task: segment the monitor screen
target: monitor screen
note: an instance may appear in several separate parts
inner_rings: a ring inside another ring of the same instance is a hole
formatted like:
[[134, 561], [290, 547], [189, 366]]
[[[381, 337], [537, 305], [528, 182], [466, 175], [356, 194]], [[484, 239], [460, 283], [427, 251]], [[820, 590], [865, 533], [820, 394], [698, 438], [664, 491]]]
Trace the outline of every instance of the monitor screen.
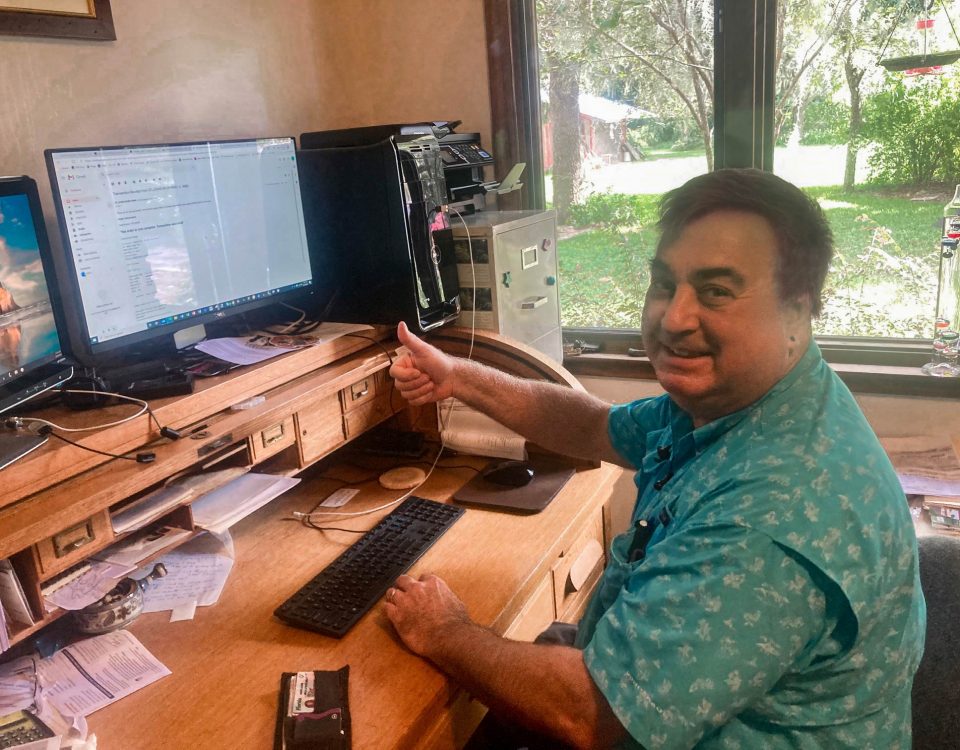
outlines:
[[71, 309], [78, 314], [80, 344], [86, 353], [96, 354], [267, 304], [310, 289], [312, 277], [305, 232], [294, 143], [292, 137], [174, 144], [66, 149], [50, 149], [45, 152], [64, 243], [64, 254], [73, 284]]
[[47, 238], [35, 182], [28, 177], [0, 178], [0, 412], [68, 378], [73, 372], [62, 356], [60, 338], [52, 306]]

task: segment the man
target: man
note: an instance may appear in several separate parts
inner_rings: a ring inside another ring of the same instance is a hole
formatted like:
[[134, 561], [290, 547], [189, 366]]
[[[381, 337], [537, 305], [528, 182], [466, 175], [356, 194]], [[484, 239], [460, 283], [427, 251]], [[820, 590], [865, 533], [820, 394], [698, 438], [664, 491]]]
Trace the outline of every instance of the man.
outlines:
[[695, 178], [663, 198], [660, 233], [643, 310], [643, 344], [666, 395], [612, 407], [586, 394], [544, 383], [524, 381], [440, 352], [400, 328], [400, 341], [410, 350], [390, 368], [399, 390], [414, 405], [456, 396], [547, 448], [566, 454], [608, 460], [636, 469], [635, 528], [613, 541], [610, 561], [579, 627], [575, 647], [510, 642], [471, 622], [460, 600], [435, 576], [401, 577], [387, 596], [386, 612], [406, 645], [443, 669], [501, 716], [578, 747], [709, 748], [910, 748], [910, 685], [922, 652], [926, 615], [919, 585], [915, 536], [904, 497], [892, 468], [852, 396], [822, 359], [811, 332], [832, 250], [831, 233], [819, 206], [791, 184], [757, 170], [722, 170]]

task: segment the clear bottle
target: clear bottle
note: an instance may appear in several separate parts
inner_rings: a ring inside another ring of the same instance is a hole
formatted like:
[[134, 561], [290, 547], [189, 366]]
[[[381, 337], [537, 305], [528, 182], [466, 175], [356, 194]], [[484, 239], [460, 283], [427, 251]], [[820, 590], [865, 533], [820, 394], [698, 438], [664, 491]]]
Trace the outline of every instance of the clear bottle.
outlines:
[[958, 243], [960, 243], [960, 185], [956, 185], [954, 197], [945, 206], [943, 212], [943, 232], [941, 240], [936, 316], [953, 321], [955, 328], [960, 310], [960, 265], [958, 265]]
[[921, 368], [925, 374], [942, 377], [960, 377], [960, 364], [958, 360], [958, 340], [960, 336], [955, 329], [957, 317], [960, 312], [960, 267], [957, 256], [960, 243], [960, 185], [956, 185], [954, 197], [944, 206], [942, 229], [939, 252], [939, 269], [932, 359]]

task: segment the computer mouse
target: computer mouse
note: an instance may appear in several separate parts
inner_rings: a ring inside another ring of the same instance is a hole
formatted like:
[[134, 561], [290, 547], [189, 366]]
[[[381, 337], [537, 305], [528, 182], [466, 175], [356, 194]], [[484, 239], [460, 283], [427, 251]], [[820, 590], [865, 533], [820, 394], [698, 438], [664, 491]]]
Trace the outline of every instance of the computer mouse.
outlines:
[[481, 472], [481, 476], [487, 481], [496, 484], [512, 487], [521, 487], [527, 485], [534, 477], [535, 471], [527, 462], [518, 460], [504, 460], [491, 464]]

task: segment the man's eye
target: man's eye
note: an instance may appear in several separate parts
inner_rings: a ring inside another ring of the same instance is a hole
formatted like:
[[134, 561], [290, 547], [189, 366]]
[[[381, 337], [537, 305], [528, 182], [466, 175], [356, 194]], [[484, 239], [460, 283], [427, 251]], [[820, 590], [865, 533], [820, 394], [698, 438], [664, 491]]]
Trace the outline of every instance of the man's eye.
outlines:
[[673, 291], [674, 287], [673, 283], [667, 279], [653, 278], [651, 281], [650, 286], [651, 290], [660, 293], [670, 293]]
[[700, 290], [700, 297], [707, 301], [718, 302], [733, 297], [732, 293], [728, 289], [717, 286], [709, 286]]

